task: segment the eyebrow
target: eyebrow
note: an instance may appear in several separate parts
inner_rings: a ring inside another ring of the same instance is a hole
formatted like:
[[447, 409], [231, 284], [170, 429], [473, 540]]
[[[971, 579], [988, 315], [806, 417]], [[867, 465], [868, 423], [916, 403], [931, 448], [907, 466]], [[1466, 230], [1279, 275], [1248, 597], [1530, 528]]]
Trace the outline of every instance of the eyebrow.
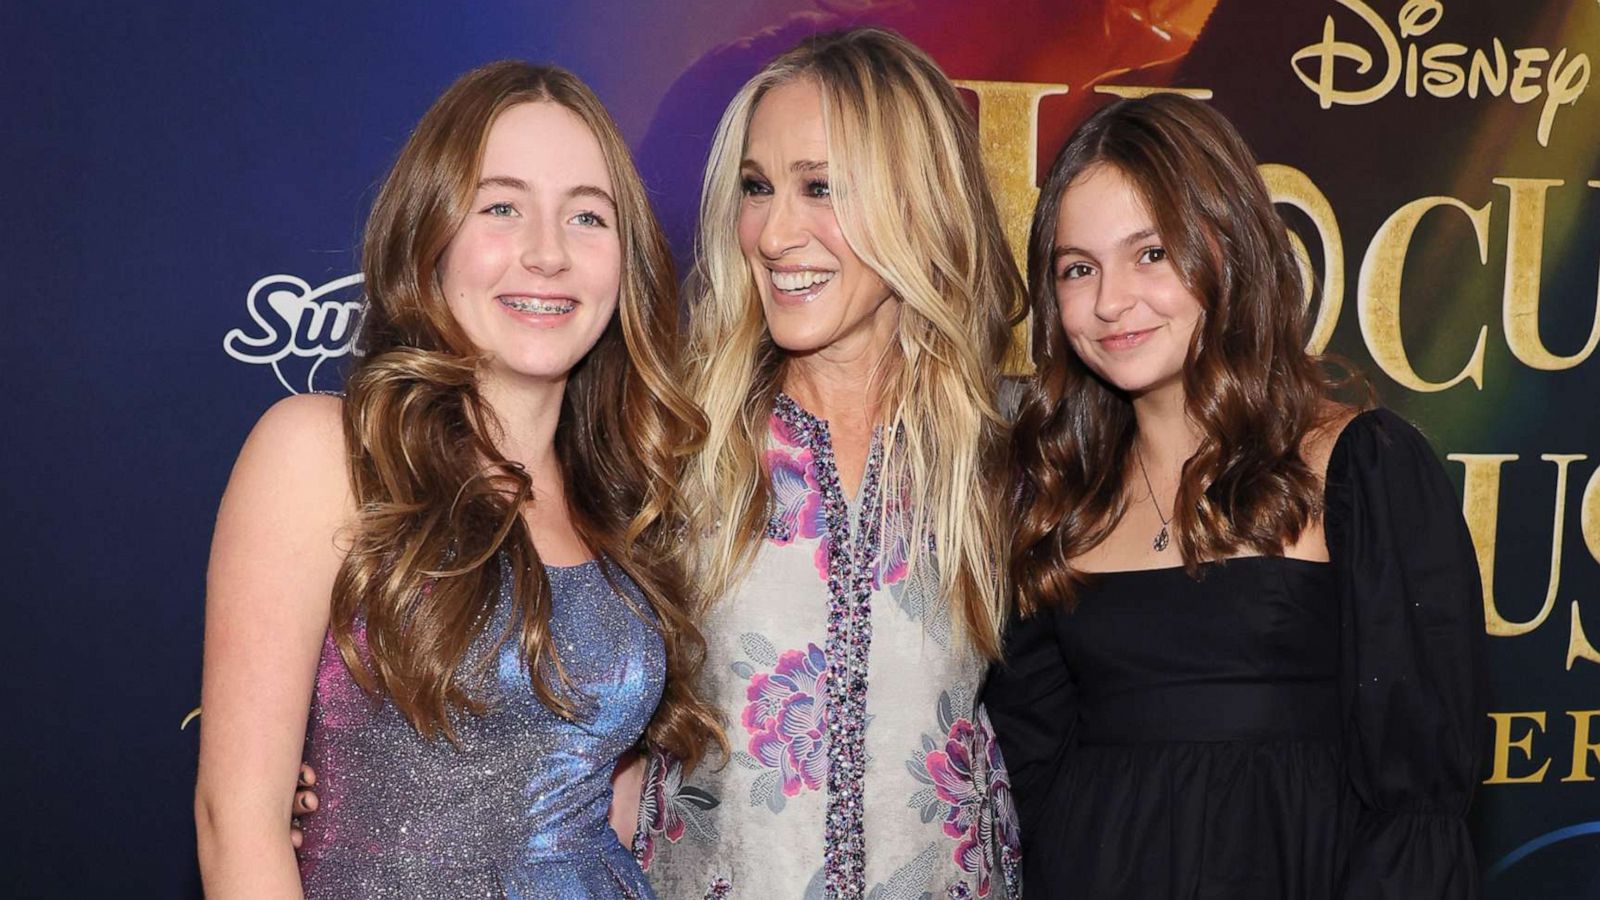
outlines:
[[[799, 160], [790, 164], [789, 168], [792, 173], [799, 174], [812, 174], [828, 171], [828, 165], [827, 161], [807, 160]], [[750, 169], [757, 173], [764, 174], [764, 170], [756, 161], [746, 159], [741, 162], [741, 169]]]
[[[1117, 242], [1117, 246], [1126, 248], [1158, 235], [1157, 229], [1147, 228], [1126, 236]], [[1076, 254], [1093, 258], [1093, 254], [1075, 246], [1058, 246], [1053, 247], [1051, 254], [1051, 262], [1053, 263], [1065, 256]]]
[[[605, 202], [614, 209], [618, 208], [615, 199], [603, 188], [590, 184], [580, 184], [570, 189], [567, 193], [568, 198], [589, 197]], [[529, 185], [523, 180], [509, 176], [498, 175], [483, 178], [478, 184], [478, 190], [493, 187], [498, 187], [525, 192], [531, 191]]]

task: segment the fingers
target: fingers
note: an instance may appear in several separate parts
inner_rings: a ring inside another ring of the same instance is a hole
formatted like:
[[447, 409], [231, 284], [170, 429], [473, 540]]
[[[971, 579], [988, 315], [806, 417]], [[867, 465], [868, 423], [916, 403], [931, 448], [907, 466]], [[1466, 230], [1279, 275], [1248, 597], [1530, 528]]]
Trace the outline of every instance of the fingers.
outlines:
[[310, 787], [315, 785], [316, 781], [316, 774], [313, 768], [307, 763], [302, 763], [299, 773], [299, 784], [303, 787]]
[[291, 820], [291, 844], [293, 848], [297, 850], [301, 848], [304, 836], [303, 832], [299, 826], [298, 818]]
[[308, 789], [296, 791], [293, 808], [295, 815], [309, 814], [316, 811], [319, 803], [317, 795]]

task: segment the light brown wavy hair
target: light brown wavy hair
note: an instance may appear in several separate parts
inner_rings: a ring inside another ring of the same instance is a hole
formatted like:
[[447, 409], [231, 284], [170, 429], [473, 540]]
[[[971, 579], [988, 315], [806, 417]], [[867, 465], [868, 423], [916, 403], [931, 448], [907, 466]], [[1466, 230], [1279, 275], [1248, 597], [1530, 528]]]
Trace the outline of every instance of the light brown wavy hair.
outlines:
[[554, 440], [573, 526], [591, 551], [635, 581], [652, 610], [668, 656], [666, 690], [645, 739], [692, 763], [701, 757], [707, 737], [725, 744], [712, 709], [694, 693], [705, 644], [689, 612], [674, 477], [680, 458], [703, 441], [704, 420], [674, 380], [678, 298], [669, 250], [620, 132], [596, 96], [575, 76], [559, 68], [504, 61], [473, 70], [451, 85], [423, 116], [383, 184], [368, 221], [364, 242], [365, 302], [359, 357], [348, 379], [343, 423], [358, 517], [333, 592], [331, 628], [344, 660], [363, 688], [386, 694], [422, 735], [455, 738], [452, 717], [484, 711], [471, 686], [488, 661], [472, 651], [493, 617], [504, 560], [511, 579], [512, 625], [494, 644], [516, 635], [539, 701], [569, 720], [589, 715], [588, 700], [572, 688], [550, 630], [551, 586], [520, 512], [532, 500], [530, 476], [494, 446], [499, 423], [477, 388], [483, 357], [451, 315], [439, 284], [439, 259], [470, 210], [490, 129], [500, 114], [518, 104], [551, 101], [585, 121], [600, 145], [616, 196], [622, 279], [617, 314], [568, 378]]
[[1084, 577], [1070, 562], [1107, 538], [1127, 509], [1126, 483], [1136, 428], [1130, 397], [1099, 379], [1072, 351], [1062, 326], [1056, 291], [1054, 240], [1064, 192], [1084, 173], [1097, 166], [1113, 166], [1134, 184], [1184, 285], [1201, 302], [1202, 314], [1188, 350], [1182, 378], [1186, 412], [1202, 433], [1201, 445], [1183, 467], [1170, 529], [1188, 572], [1198, 577], [1200, 564], [1247, 552], [1276, 556], [1321, 514], [1322, 481], [1301, 456], [1302, 441], [1336, 408], [1328, 403], [1334, 389], [1360, 380], [1352, 374], [1333, 380], [1306, 348], [1305, 284], [1288, 233], [1257, 170], [1253, 155], [1231, 123], [1208, 105], [1173, 93], [1111, 103], [1084, 122], [1055, 159], [1041, 191], [1029, 235], [1028, 273], [1036, 379], [1025, 390], [1012, 438], [1012, 466], [1020, 481], [1013, 499], [1017, 530], [1009, 564], [1018, 607], [1025, 615], [1042, 606], [1071, 607]]
[[787, 359], [765, 326], [754, 278], [738, 242], [737, 226], [743, 195], [741, 164], [753, 111], [769, 90], [794, 81], [811, 81], [821, 95], [834, 212], [850, 248], [886, 283], [902, 311], [878, 397], [891, 440], [884, 464], [883, 484], [901, 485], [913, 500], [909, 533], [930, 535], [937, 554], [927, 552], [926, 541], [914, 541], [910, 566], [933, 565], [957, 631], [982, 655], [997, 657], [1007, 597], [999, 582], [1005, 563], [1003, 512], [1005, 422], [995, 403], [1002, 361], [1023, 306], [1023, 291], [984, 172], [975, 123], [953, 85], [928, 55], [895, 32], [862, 28], [811, 36], [752, 76], [731, 101], [716, 132], [703, 186], [695, 268], [691, 278], [690, 390], [708, 417], [706, 449], [685, 471], [683, 484], [692, 506], [700, 553], [698, 571], [709, 603], [721, 597], [746, 570], [768, 522], [771, 488], [761, 457]]

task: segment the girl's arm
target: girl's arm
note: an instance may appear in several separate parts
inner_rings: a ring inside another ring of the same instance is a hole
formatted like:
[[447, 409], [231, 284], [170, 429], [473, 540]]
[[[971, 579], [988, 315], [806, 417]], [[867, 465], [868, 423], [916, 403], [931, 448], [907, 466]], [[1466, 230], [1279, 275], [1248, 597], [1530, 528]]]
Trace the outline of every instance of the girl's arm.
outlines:
[[301, 887], [294, 852], [284, 832], [299, 767], [315, 673], [328, 621], [332, 586], [343, 556], [335, 537], [352, 512], [341, 425], [340, 400], [326, 396], [297, 396], [278, 403], [261, 418], [242, 450], [221, 503], [208, 570], [202, 696], [203, 714], [195, 808], [200, 868], [207, 897], [300, 897]]

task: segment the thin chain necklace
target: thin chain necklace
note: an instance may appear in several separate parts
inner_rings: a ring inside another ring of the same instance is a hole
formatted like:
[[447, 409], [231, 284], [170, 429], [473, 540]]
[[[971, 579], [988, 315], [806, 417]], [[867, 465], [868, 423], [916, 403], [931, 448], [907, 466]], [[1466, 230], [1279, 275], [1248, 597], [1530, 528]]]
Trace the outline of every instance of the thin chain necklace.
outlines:
[[1153, 549], [1158, 552], [1164, 551], [1170, 546], [1169, 529], [1170, 519], [1163, 514], [1154, 495], [1153, 487], [1140, 452], [1137, 441], [1134, 441], [1134, 447], [1137, 461], [1146, 484], [1150, 499], [1162, 523], [1162, 527], [1152, 542]]

